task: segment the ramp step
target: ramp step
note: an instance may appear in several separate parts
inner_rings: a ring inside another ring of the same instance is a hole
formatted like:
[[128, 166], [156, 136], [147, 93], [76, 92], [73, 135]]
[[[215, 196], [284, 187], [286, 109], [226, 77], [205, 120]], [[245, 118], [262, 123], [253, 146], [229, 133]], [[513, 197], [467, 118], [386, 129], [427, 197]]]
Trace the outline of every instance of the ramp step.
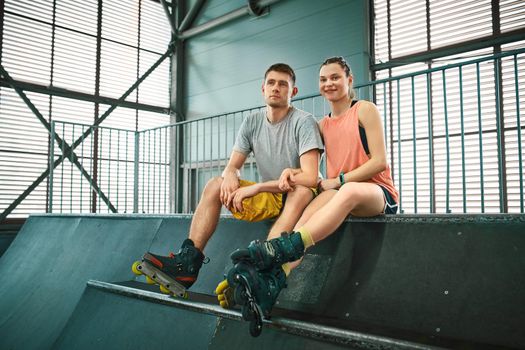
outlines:
[[[356, 349], [409, 349], [413, 350], [420, 349], [442, 349], [440, 348], [387, 337], [368, 334], [332, 327], [316, 323], [307, 322], [283, 317], [272, 317], [272, 320], [264, 320], [264, 326], [270, 328], [291, 334], [314, 339], [349, 346]], [[208, 314], [227, 319], [238, 321], [242, 321], [241, 313], [239, 311], [223, 309], [218, 305], [172, 297], [167, 295], [138, 288], [129, 287], [124, 285], [94, 280], [88, 280], [87, 285], [94, 288], [111, 293], [155, 303], [161, 304], [195, 312]]]

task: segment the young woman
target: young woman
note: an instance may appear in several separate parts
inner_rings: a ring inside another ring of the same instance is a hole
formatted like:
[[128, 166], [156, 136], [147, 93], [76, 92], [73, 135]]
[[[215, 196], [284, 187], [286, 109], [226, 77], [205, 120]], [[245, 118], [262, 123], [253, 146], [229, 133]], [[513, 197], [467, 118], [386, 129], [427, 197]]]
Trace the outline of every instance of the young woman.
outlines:
[[[285, 286], [286, 277], [292, 269], [298, 265], [306, 249], [330, 235], [339, 227], [348, 215], [359, 216], [372, 216], [396, 213], [399, 195], [393, 183], [389, 166], [387, 162], [385, 144], [380, 115], [375, 105], [367, 101], [355, 101], [352, 87], [353, 79], [350, 68], [342, 57], [333, 57], [328, 59], [321, 65], [319, 77], [319, 87], [321, 95], [329, 102], [331, 113], [323, 118], [319, 125], [325, 143], [327, 179], [321, 181], [318, 187], [321, 192], [304, 211], [293, 232], [277, 237], [270, 237], [264, 242], [254, 241], [245, 249], [232, 253], [232, 259], [235, 265], [228, 275], [227, 281], [216, 289], [222, 306], [227, 306], [233, 302], [243, 305], [243, 316], [252, 321], [261, 310], [264, 316], [268, 316], [281, 289]], [[297, 172], [291, 169], [282, 173], [279, 184], [282, 190], [292, 190]], [[249, 309], [254, 300], [243, 300], [244, 290], [250, 290], [260, 311]], [[229, 285], [237, 290], [233, 301], [228, 299], [224, 291]]]
[[[304, 229], [311, 235], [313, 242], [318, 242], [334, 232], [349, 214], [355, 216], [375, 216], [381, 214], [396, 214], [399, 195], [393, 183], [389, 166], [386, 159], [386, 149], [380, 115], [375, 105], [371, 102], [354, 100], [352, 85], [353, 79], [350, 68], [342, 57], [334, 57], [326, 60], [320, 68], [319, 85], [320, 93], [330, 104], [331, 113], [323, 118], [319, 124], [325, 144], [327, 179], [320, 181], [319, 188], [322, 192], [309, 205], [296, 226], [297, 230]], [[284, 187], [289, 181], [283, 176], [281, 180]]]

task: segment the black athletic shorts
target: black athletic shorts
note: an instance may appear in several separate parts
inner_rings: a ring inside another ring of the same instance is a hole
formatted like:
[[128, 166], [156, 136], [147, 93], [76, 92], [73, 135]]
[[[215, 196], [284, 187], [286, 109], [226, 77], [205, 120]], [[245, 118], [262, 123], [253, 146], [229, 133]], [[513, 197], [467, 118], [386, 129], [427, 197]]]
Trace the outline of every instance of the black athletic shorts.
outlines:
[[385, 199], [385, 203], [384, 214], [396, 214], [398, 209], [398, 205], [395, 201], [390, 193], [385, 187], [381, 186], [380, 186], [384, 193]]

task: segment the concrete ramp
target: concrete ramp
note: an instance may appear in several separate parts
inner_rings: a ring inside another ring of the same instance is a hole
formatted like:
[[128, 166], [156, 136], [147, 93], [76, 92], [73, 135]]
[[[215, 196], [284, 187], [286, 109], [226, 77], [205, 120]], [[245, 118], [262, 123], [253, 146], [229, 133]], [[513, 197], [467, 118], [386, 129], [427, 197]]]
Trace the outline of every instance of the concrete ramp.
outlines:
[[135, 299], [117, 295], [88, 287], [84, 292], [80, 301], [66, 326], [54, 345], [52, 349], [76, 350], [107, 349], [207, 349], [216, 328], [217, 318], [211, 315], [200, 313], [193, 313], [180, 309], [167, 307], [159, 303], [140, 302]]
[[[171, 308], [166, 301], [167, 297], [159, 294], [148, 300], [148, 286], [132, 284], [134, 291], [116, 292], [108, 292], [106, 288], [130, 288], [119, 285], [103, 284], [102, 288], [91, 281], [68, 323], [54, 345], [53, 349], [75, 349], [79, 350], [100, 349], [160, 349], [165, 348], [188, 349], [255, 349], [281, 348], [302, 350], [307, 349], [323, 349], [332, 350], [353, 348], [346, 345], [315, 339], [270, 328], [266, 328], [260, 337], [254, 339], [249, 335], [247, 324], [239, 322], [240, 313], [233, 311], [225, 311], [215, 304], [209, 304], [211, 298], [205, 298], [208, 304], [174, 299], [182, 304]], [[191, 300], [200, 299], [197, 295], [191, 293]], [[107, 320], [101, 323], [93, 320]]]
[[133, 262], [141, 257], [143, 253], [151, 248], [163, 252], [174, 250], [187, 234], [189, 222], [188, 217], [164, 216], [135, 216], [121, 215], [99, 216], [38, 215], [30, 217], [8, 249], [0, 259], [0, 349], [49, 349], [61, 331], [79, 301], [88, 280], [121, 281], [133, 278], [130, 267]]
[[[114, 215], [40, 215], [30, 217], [7, 251], [0, 259], [0, 349], [143, 348], [185, 342], [189, 349], [261, 348], [271, 346], [277, 349], [301, 348], [399, 348], [438, 347], [471, 349], [522, 348], [525, 343], [525, 217], [521, 215], [443, 215], [403, 215], [366, 219], [349, 219], [330, 237], [309, 250], [302, 265], [290, 275], [288, 286], [280, 296], [275, 314], [276, 320], [288, 319], [284, 324], [268, 322], [260, 339], [249, 338], [246, 324], [226, 315], [190, 310], [184, 305], [170, 305], [154, 290], [154, 297], [146, 300], [142, 292], [144, 285], [131, 274], [130, 265], [148, 250], [164, 254], [174, 250], [186, 236], [191, 218], [186, 216]], [[272, 222], [249, 224], [223, 217], [205, 253], [212, 261], [204, 266], [192, 292], [209, 297], [229, 266], [229, 253], [256, 238], [264, 238]], [[330, 327], [348, 340], [335, 342], [325, 338], [315, 339], [307, 326]], [[91, 280], [117, 285], [121, 282], [140, 283], [123, 294], [86, 283]], [[363, 346], [352, 341], [353, 337], [377, 339]], [[288, 334], [285, 325], [300, 321], [298, 330]]]

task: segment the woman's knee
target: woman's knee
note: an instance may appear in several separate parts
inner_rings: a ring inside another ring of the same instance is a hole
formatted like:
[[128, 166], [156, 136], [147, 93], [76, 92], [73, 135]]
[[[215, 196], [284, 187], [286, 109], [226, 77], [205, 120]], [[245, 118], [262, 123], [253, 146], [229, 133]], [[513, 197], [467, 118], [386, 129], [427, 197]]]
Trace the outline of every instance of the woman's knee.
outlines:
[[353, 215], [360, 215], [364, 213], [365, 216], [376, 215], [381, 213], [384, 203], [384, 198], [383, 193], [379, 186], [369, 183], [350, 182], [343, 185], [340, 189], [338, 194], [340, 197], [341, 201], [352, 214]]
[[312, 189], [309, 188], [304, 186], [299, 185], [295, 187], [294, 191], [290, 192], [287, 193], [286, 203], [302, 205], [307, 205], [314, 198], [314, 194], [312, 190]]
[[353, 208], [354, 207], [363, 200], [363, 198], [360, 183], [358, 182], [349, 182], [342, 185], [337, 194], [344, 202]]

